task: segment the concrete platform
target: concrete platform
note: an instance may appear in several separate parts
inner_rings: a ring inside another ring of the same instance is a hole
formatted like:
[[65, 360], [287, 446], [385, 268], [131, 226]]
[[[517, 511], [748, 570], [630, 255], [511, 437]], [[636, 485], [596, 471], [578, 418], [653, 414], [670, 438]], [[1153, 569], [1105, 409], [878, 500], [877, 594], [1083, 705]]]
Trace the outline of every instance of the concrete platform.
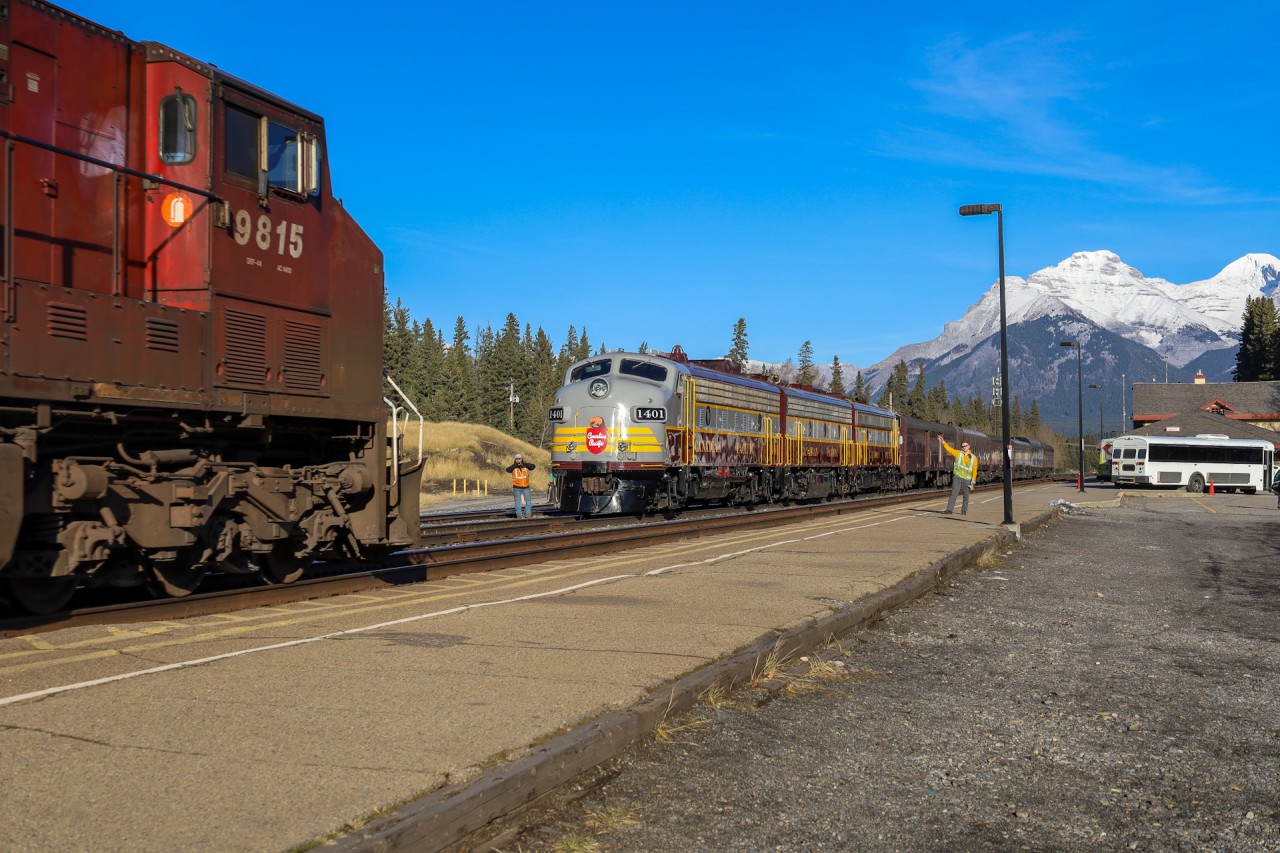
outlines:
[[[800, 650], [930, 587], [940, 573], [963, 565], [987, 548], [1011, 544], [1015, 533], [1001, 527], [1002, 497], [997, 491], [974, 496], [969, 516], [942, 516], [942, 498], [791, 525], [351, 596], [185, 621], [65, 631], [0, 641], [1, 847], [10, 850], [286, 850], [329, 838], [341, 849], [439, 848], [516, 800], [527, 800], [620, 747], [716, 679], [733, 681], [780, 641]], [[1053, 515], [1052, 503], [1113, 500], [1111, 487], [1091, 487], [1081, 496], [1073, 483], [1022, 487], [1015, 493], [1015, 517], [1020, 525], [1039, 524]]]

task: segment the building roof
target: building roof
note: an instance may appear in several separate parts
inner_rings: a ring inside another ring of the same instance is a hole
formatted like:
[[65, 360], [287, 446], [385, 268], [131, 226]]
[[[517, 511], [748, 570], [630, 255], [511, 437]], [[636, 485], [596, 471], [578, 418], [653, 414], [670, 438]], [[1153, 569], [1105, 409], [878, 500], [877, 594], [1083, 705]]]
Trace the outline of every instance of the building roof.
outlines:
[[1224, 435], [1234, 439], [1261, 439], [1280, 445], [1280, 433], [1254, 425], [1245, 421], [1234, 419], [1212, 412], [1197, 409], [1131, 429], [1127, 434], [1135, 435], [1192, 437], [1203, 434]]
[[1135, 424], [1163, 420], [1180, 414], [1198, 410], [1220, 410], [1229, 418], [1242, 421], [1280, 421], [1280, 381], [1261, 381], [1254, 382], [1189, 384], [1185, 383], [1134, 383], [1133, 388], [1133, 420]]

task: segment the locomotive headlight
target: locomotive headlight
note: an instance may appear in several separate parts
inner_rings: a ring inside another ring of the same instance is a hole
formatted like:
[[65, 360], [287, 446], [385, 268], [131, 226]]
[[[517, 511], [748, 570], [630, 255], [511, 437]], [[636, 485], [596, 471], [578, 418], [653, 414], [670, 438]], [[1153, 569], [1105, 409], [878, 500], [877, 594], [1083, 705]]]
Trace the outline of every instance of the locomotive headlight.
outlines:
[[617, 447], [618, 452], [626, 452], [629, 448], [629, 442], [623, 441], [622, 442], [618, 442]]
[[571, 441], [566, 443], [566, 451], [572, 453], [576, 449], [577, 445], [575, 441]]
[[594, 398], [604, 398], [609, 392], [609, 385], [607, 381], [603, 379], [597, 378], [590, 383], [589, 390], [589, 394]]

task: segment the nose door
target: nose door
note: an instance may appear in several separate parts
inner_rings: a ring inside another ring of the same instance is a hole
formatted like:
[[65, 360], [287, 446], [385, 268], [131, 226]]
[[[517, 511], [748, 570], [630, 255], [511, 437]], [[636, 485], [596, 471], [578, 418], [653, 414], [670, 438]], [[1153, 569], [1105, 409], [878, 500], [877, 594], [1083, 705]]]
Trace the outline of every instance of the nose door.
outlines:
[[602, 461], [616, 452], [617, 432], [621, 425], [617, 423], [617, 410], [611, 407], [599, 406], [587, 406], [580, 412], [585, 422], [582, 460], [587, 461]]

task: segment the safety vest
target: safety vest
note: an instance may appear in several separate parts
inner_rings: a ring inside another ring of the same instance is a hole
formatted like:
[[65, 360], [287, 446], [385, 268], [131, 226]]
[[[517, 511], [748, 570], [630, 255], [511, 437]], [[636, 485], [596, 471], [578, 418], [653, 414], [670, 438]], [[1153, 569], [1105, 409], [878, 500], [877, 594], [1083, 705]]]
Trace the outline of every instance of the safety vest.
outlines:
[[968, 480], [973, 480], [976, 472], [976, 457], [971, 453], [960, 453], [956, 455], [953, 467], [953, 475], [960, 478]]
[[528, 468], [520, 466], [513, 469], [513, 487], [518, 488], [526, 488], [530, 487], [530, 473]]

